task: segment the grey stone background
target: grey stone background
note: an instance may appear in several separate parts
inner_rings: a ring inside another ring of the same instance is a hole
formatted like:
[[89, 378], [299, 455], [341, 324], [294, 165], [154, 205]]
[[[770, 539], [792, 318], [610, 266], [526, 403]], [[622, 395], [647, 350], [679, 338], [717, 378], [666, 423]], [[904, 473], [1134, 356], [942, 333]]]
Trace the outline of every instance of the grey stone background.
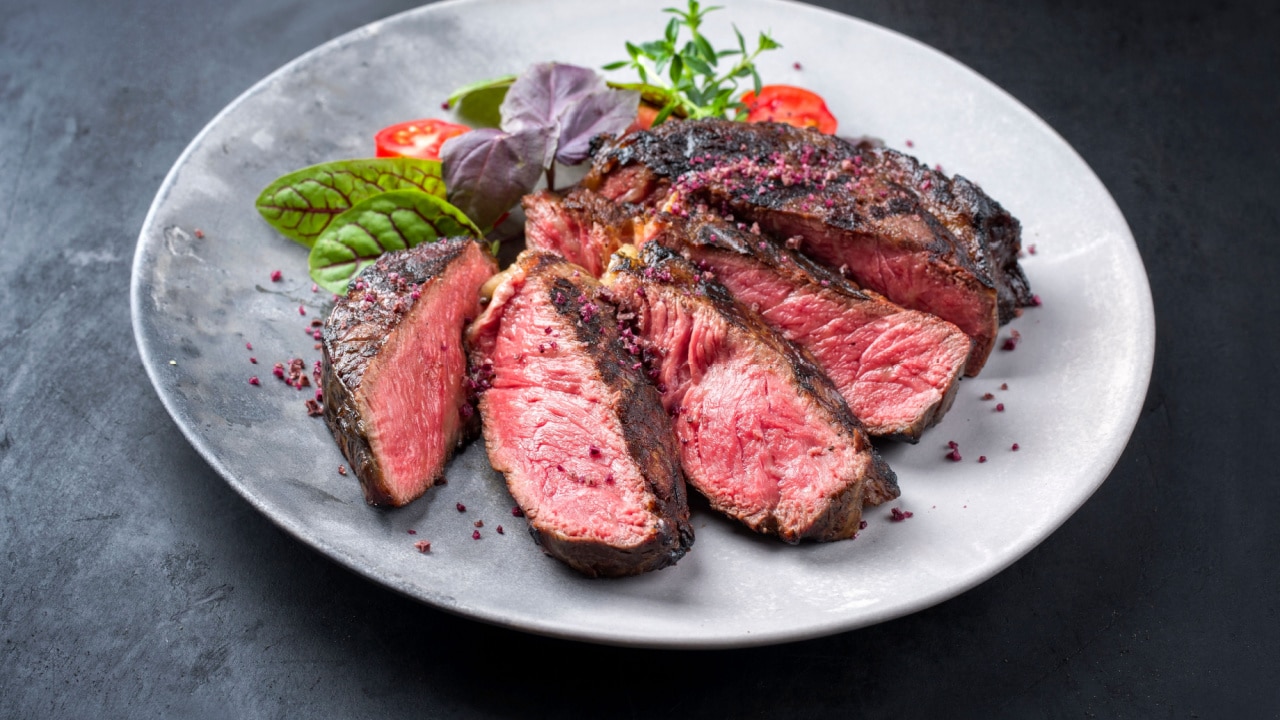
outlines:
[[260, 77], [326, 39], [414, 5], [408, 2], [2, 0], [0, 7], [0, 637], [0, 717], [884, 717], [1280, 717], [1280, 532], [1273, 518], [1280, 503], [1280, 425], [1276, 421], [1280, 250], [1280, 82], [1280, 12], [1261, 3], [828, 1], [822, 4], [898, 30], [952, 55], [1013, 94], [1057, 129], [1093, 167], [1124, 210], [1149, 272], [1157, 313], [1157, 356], [1145, 410], [1124, 456], [1102, 489], [1054, 535], [1012, 568], [962, 596], [909, 617], [825, 639], [752, 650], [685, 653], [616, 649], [528, 636], [443, 614], [359, 578], [285, 535], [234, 493], [192, 450], [158, 402], [138, 361], [128, 312], [129, 271], [137, 233], [156, 188], [184, 146], [217, 111]]

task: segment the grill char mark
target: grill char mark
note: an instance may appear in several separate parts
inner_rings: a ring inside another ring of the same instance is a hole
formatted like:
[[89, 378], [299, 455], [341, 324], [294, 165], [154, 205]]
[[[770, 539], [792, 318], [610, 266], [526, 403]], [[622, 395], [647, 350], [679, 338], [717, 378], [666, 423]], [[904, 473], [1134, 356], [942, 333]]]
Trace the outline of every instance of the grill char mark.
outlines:
[[[675, 196], [678, 212], [703, 203], [720, 214], [756, 222], [775, 234], [798, 233], [821, 241], [804, 250], [837, 267], [847, 252], [850, 259], [875, 247], [905, 255], [896, 262], [910, 262], [910, 257], [919, 256], [921, 278], [900, 289], [892, 276], [876, 277], [886, 270], [848, 263], [859, 282], [910, 308], [933, 312], [961, 326], [976, 342], [966, 374], [977, 375], [994, 345], [998, 326], [1033, 301], [1017, 259], [1020, 243], [1018, 222], [968, 180], [958, 177], [954, 181], [902, 154], [865, 143], [859, 145], [811, 131], [770, 123], [747, 124], [716, 120], [667, 122], [651, 131], [630, 134], [614, 141], [601, 141], [583, 186], [606, 195], [656, 205]], [[923, 293], [911, 285], [926, 282]]]

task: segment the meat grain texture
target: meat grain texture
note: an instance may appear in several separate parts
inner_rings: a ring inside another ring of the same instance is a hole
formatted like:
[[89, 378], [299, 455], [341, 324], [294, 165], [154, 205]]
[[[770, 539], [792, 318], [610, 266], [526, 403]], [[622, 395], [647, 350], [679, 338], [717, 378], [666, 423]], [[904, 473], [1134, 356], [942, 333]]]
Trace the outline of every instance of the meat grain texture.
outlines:
[[698, 270], [678, 255], [652, 242], [640, 248], [638, 258], [616, 255], [605, 280], [620, 305], [634, 318], [653, 360], [663, 404], [674, 423], [686, 476], [715, 509], [740, 521], [757, 532], [774, 535], [789, 543], [807, 540], [828, 541], [853, 537], [857, 532], [864, 502], [876, 504], [898, 496], [896, 477], [885, 464], [831, 382], [802, 351], [771, 330], [757, 315], [737, 304], [722, 284], [701, 278]]
[[323, 364], [324, 418], [360, 482], [367, 502], [374, 505], [401, 506], [419, 497], [441, 477], [447, 459], [475, 431], [474, 413], [464, 386], [466, 359], [461, 337], [466, 324], [479, 314], [479, 288], [497, 269], [492, 257], [469, 238], [450, 238], [383, 255], [350, 284], [346, 296], [338, 298], [323, 330]]
[[971, 341], [957, 326], [926, 313], [903, 309], [875, 293], [864, 292], [837, 274], [756, 234], [704, 215], [687, 221], [669, 216], [657, 218], [643, 236], [681, 254], [722, 283], [740, 303], [754, 310], [782, 336], [809, 351], [840, 392], [853, 413], [871, 436], [917, 442], [923, 430], [939, 421], [952, 404], [970, 352]]
[[[693, 213], [685, 218], [633, 205], [614, 203], [583, 187], [561, 196], [545, 192], [525, 197], [526, 235], [541, 247], [570, 257], [591, 253], [611, 253], [624, 243], [658, 242], [713, 274], [740, 302], [756, 311], [785, 338], [807, 349], [835, 384], [870, 436], [917, 442], [924, 429], [938, 422], [952, 405], [972, 344], [959, 327], [925, 312], [903, 309], [876, 293], [860, 289], [843, 276], [774, 241], [754, 226], [744, 230], [709, 213]], [[593, 258], [592, 267], [604, 265], [605, 258]]]
[[625, 576], [673, 565], [692, 546], [693, 534], [675, 437], [656, 390], [647, 380], [639, 363], [622, 347], [617, 317], [598, 282], [585, 270], [554, 254], [525, 251], [506, 273], [485, 310], [468, 331], [473, 377], [482, 390], [479, 405], [490, 464], [505, 475], [508, 488], [528, 519], [531, 532], [544, 551], [588, 576]]
[[755, 223], [769, 235], [801, 239], [800, 250], [819, 262], [847, 273], [862, 287], [876, 291], [897, 304], [936, 315], [960, 327], [974, 342], [965, 374], [977, 375], [994, 345], [999, 326], [1034, 301], [1017, 259], [1021, 230], [1016, 220], [972, 182], [927, 168], [909, 156], [868, 143], [857, 144], [812, 130], [771, 123], [746, 123], [709, 119], [673, 122], [597, 145], [592, 169], [581, 185], [616, 201], [661, 206], [677, 214], [708, 209], [736, 222]]

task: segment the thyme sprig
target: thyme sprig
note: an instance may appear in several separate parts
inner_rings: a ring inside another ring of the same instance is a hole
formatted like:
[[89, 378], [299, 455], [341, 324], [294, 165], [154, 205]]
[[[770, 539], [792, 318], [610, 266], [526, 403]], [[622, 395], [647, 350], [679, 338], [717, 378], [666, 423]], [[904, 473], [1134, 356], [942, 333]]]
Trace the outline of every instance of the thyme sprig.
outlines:
[[782, 46], [765, 32], [760, 33], [754, 50], [749, 50], [743, 34], [733, 25], [737, 41], [737, 48], [717, 50], [700, 31], [706, 14], [723, 8], [719, 6], [702, 7], [697, 0], [688, 0], [687, 9], [667, 8], [662, 11], [671, 15], [661, 39], [637, 44], [626, 42], [629, 59], [606, 64], [604, 70], [635, 69], [641, 82], [632, 84], [610, 83], [616, 86], [640, 91], [644, 100], [661, 107], [653, 124], [658, 125], [670, 116], [694, 118], [738, 116], [746, 110], [745, 105], [737, 99], [739, 81], [750, 77], [757, 95], [762, 83], [754, 62], [760, 54]]

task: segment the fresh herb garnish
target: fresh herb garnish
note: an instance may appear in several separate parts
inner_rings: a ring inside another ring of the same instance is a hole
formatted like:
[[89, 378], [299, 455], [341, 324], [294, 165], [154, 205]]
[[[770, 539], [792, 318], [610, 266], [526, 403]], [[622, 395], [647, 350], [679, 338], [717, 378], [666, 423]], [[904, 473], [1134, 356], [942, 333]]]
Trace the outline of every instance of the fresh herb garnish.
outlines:
[[334, 293], [345, 294], [349, 281], [384, 253], [413, 247], [421, 243], [434, 241], [441, 238], [463, 236], [482, 237], [480, 230], [458, 209], [438, 197], [416, 190], [395, 190], [374, 195], [357, 203], [337, 217], [315, 241], [308, 260], [311, 277], [320, 286]]
[[[502, 102], [500, 129], [479, 129], [448, 140], [440, 151], [450, 200], [481, 227], [491, 227], [523, 195], [531, 191], [544, 171], [549, 189], [555, 187], [555, 164], [576, 165], [587, 157], [590, 140], [601, 133], [622, 133], [635, 118], [640, 96], [638, 92], [612, 89], [601, 77], [588, 68], [558, 63], [543, 63], [532, 66], [513, 81]], [[484, 84], [489, 87], [501, 87], [502, 79]]]
[[[631, 67], [638, 73], [641, 83], [633, 85], [623, 85], [644, 93], [648, 102], [652, 97], [661, 108], [653, 124], [659, 124], [672, 115], [694, 118], [737, 116], [747, 108], [737, 98], [739, 80], [751, 77], [754, 90], [758, 95], [762, 84], [754, 63], [760, 53], [782, 47], [766, 33], [760, 32], [754, 51], [749, 51], [744, 37], [737, 27], [733, 26], [738, 47], [718, 51], [699, 30], [707, 13], [723, 8], [716, 6], [703, 8], [697, 0], [689, 0], [687, 10], [667, 8], [663, 11], [672, 15], [661, 39], [639, 44], [625, 43], [629, 58], [602, 66], [606, 71]], [[681, 44], [685, 30], [689, 37]]]
[[265, 188], [258, 197], [256, 206], [261, 215], [281, 233], [310, 248], [336, 217], [360, 201], [386, 191], [405, 189], [414, 189], [444, 199], [445, 191], [440, 162], [413, 158], [372, 158], [329, 162], [311, 166], [282, 176]]

